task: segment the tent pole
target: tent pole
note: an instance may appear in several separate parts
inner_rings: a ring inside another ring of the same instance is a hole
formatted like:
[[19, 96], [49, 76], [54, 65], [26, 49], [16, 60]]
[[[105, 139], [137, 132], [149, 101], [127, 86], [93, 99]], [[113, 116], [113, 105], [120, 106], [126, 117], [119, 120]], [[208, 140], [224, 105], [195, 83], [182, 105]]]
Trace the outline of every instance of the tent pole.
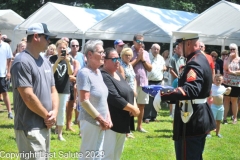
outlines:
[[170, 47], [169, 51], [170, 59], [172, 57], [173, 47], [173, 38], [171, 37]]
[[82, 39], [82, 44], [81, 51], [83, 54], [84, 49], [85, 39], [85, 34], [84, 32]]
[[222, 41], [221, 52], [225, 50], [225, 37]]

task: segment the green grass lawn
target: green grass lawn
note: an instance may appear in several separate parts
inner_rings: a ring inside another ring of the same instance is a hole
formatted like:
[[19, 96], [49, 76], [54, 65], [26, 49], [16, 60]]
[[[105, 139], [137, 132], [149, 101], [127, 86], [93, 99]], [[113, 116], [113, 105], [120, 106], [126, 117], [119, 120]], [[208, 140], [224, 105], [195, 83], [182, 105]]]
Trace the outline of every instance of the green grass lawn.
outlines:
[[[125, 147], [121, 159], [124, 160], [174, 160], [175, 156], [174, 147], [172, 139], [172, 120], [169, 116], [169, 112], [168, 108], [162, 108], [157, 118], [161, 122], [151, 122], [148, 124], [143, 124], [144, 129], [148, 130], [150, 133], [144, 133], [134, 132], [135, 139], [127, 139], [125, 143]], [[206, 140], [205, 150], [203, 155], [206, 160], [240, 160], [240, 121], [235, 125], [230, 124], [226, 125], [221, 125], [221, 133], [223, 136], [222, 140], [214, 135], [215, 132], [212, 132], [212, 138]], [[80, 148], [81, 139], [78, 135], [79, 128], [75, 124], [73, 127], [77, 132], [64, 131], [64, 135], [63, 135], [67, 142], [64, 142], [57, 140], [57, 136], [52, 131], [51, 140], [51, 153], [57, 157], [50, 159], [78, 159], [73, 157], [79, 152]], [[7, 119], [7, 113], [6, 108], [3, 102], [0, 102], [1, 106], [0, 107], [0, 159], [11, 159], [3, 156], [7, 156], [11, 153], [15, 153], [18, 152], [15, 140], [14, 132], [13, 127], [13, 120]], [[10, 92], [11, 101], [12, 103], [12, 93]], [[231, 122], [230, 117], [227, 121]]]

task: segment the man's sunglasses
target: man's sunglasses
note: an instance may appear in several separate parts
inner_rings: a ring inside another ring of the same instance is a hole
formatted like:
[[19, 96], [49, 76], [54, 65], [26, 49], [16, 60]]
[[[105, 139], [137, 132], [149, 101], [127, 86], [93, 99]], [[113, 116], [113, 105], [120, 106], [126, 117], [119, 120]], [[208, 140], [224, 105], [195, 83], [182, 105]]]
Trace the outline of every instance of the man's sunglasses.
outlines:
[[143, 41], [139, 40], [134, 40], [139, 44], [143, 44]]
[[43, 34], [39, 34], [39, 36], [44, 36], [44, 37], [47, 41], [50, 40], [50, 36]]
[[117, 60], [119, 63], [121, 59], [120, 57], [114, 58], [106, 58], [105, 56], [105, 59], [111, 59], [115, 64]]
[[70, 45], [73, 47], [79, 47], [79, 45]]

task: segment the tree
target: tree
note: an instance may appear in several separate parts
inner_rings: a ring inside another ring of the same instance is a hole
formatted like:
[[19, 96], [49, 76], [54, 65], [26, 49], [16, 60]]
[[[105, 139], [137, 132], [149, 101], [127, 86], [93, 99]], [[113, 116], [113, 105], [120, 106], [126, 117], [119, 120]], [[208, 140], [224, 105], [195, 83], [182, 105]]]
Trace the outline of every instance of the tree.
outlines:
[[[220, 1], [218, 0], [179, 0], [126, 0], [74, 0], [1, 0], [0, 7], [0, 9], [11, 9], [16, 12], [24, 18], [26, 18], [48, 2], [52, 2], [69, 5], [73, 6], [89, 8], [104, 9], [115, 10], [126, 3], [130, 3], [148, 6], [159, 8], [185, 11], [197, 13], [201, 13], [210, 7]], [[227, 1], [239, 4], [240, 4], [240, 0], [229, 0]]]
[[[183, 0], [146, 0], [140, 0], [138, 3], [138, 4], [148, 6], [159, 8], [168, 9], [179, 10], [191, 12], [200, 14], [213, 5], [219, 2], [220, 0]], [[240, 0], [229, 0], [227, 1], [235, 3], [240, 4]]]

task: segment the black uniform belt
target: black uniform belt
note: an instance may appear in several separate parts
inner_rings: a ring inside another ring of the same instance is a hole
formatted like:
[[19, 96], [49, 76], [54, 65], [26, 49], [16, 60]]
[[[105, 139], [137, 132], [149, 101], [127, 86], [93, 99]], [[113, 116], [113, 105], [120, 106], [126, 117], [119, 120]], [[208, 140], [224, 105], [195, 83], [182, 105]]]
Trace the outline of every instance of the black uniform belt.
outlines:
[[149, 83], [158, 83], [162, 82], [162, 80], [158, 81], [151, 81], [150, 79]]

